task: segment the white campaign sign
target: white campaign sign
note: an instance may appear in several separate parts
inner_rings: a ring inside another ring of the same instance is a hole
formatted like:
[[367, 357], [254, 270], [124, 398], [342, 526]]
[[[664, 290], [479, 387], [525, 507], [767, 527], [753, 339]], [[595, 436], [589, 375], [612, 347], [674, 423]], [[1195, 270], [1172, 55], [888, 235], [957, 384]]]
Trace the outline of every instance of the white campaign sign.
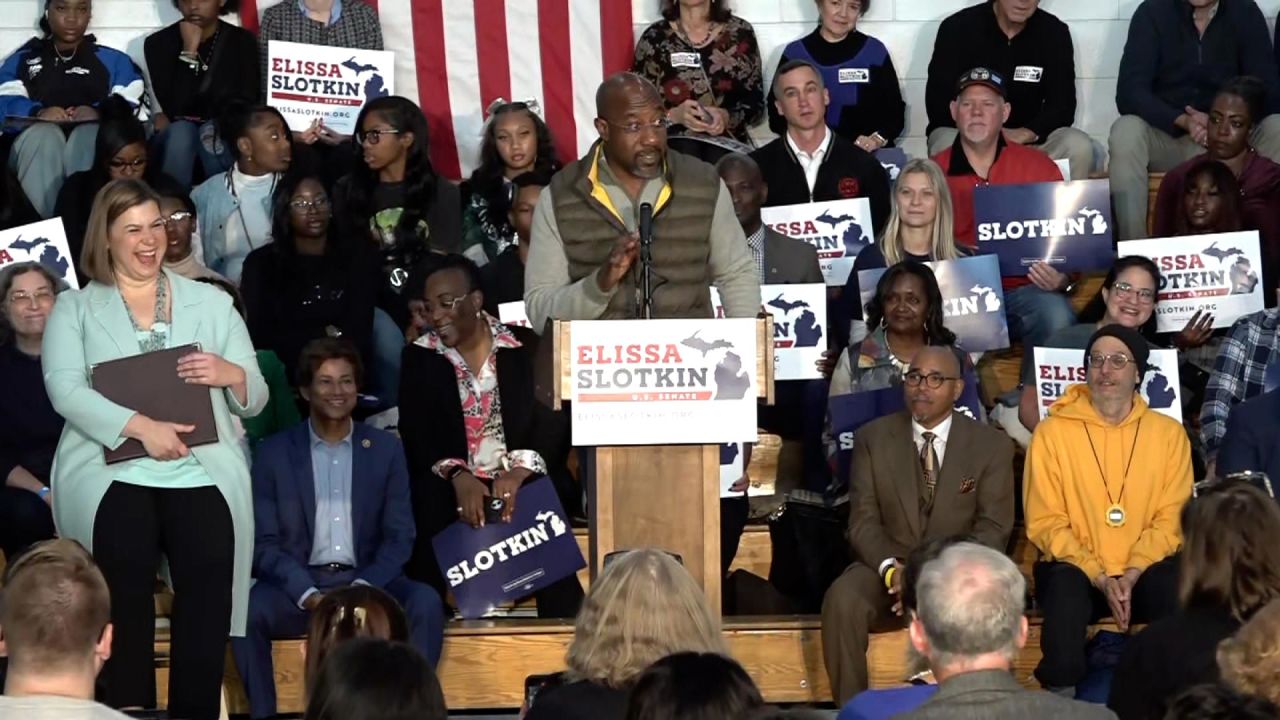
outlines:
[[843, 286], [852, 268], [855, 257], [864, 248], [874, 242], [875, 234], [871, 216], [869, 200], [865, 198], [853, 198], [843, 200], [761, 208], [763, 223], [778, 233], [808, 242], [816, 248], [826, 285]]
[[[789, 284], [761, 285], [761, 294], [765, 310], [772, 316], [774, 323], [774, 346], [775, 380], [782, 381], [820, 378], [821, 374], [816, 365], [826, 347], [827, 309], [826, 286], [818, 283], [805, 284]], [[723, 318], [725, 313], [717, 288], [711, 287], [711, 299], [716, 318]]]
[[267, 104], [279, 110], [284, 116], [291, 130], [306, 131], [316, 119], [322, 119], [327, 127], [340, 134], [349, 135], [354, 133], [357, 116], [367, 101], [394, 94], [394, 52], [377, 51], [303, 44], [272, 40], [268, 42], [267, 89]]
[[79, 258], [72, 258], [63, 224], [59, 217], [0, 231], [0, 269], [19, 262], [40, 262], [74, 289], [80, 288], [74, 267]]
[[572, 382], [572, 443], [576, 446], [623, 445], [702, 444], [754, 441], [757, 435], [756, 334], [756, 321], [750, 318], [721, 320], [583, 321], [570, 325], [570, 366]]
[[[742, 443], [727, 443], [720, 446], [721, 461], [719, 477], [720, 481], [720, 498], [744, 497], [744, 491], [731, 491], [732, 485], [742, 478], [744, 471], [743, 463], [744, 457]], [[745, 496], [750, 497], [758, 497], [774, 495], [776, 491], [775, 483], [761, 483], [753, 479], [748, 485]]]
[[525, 305], [523, 301], [512, 301], [498, 304], [499, 317], [499, 321], [505, 325], [514, 326], [518, 326], [528, 328], [532, 327], [526, 313]]
[[1119, 256], [1140, 255], [1153, 259], [1162, 274], [1155, 310], [1158, 332], [1179, 332], [1198, 310], [1214, 315], [1214, 328], [1230, 327], [1239, 317], [1263, 310], [1266, 290], [1261, 283], [1262, 261], [1258, 231], [1237, 232], [1118, 242]]
[[[1085, 351], [1080, 349], [1035, 347], [1034, 351], [1035, 377], [1040, 419], [1047, 417], [1049, 408], [1064, 393], [1069, 385], [1086, 383], [1086, 371], [1083, 361]], [[1152, 349], [1150, 355], [1150, 367], [1139, 391], [1152, 410], [1182, 422], [1180, 377], [1179, 373], [1177, 351], [1169, 349]]]

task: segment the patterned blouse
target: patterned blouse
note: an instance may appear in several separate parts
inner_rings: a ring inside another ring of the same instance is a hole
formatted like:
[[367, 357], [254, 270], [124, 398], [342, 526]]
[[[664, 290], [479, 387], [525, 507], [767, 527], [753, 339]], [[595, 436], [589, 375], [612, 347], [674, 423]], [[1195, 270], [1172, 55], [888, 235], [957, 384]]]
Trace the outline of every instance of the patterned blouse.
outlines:
[[429, 330], [415, 343], [444, 355], [453, 365], [457, 379], [469, 458], [449, 458], [438, 461], [431, 470], [438, 476], [446, 478], [450, 468], [464, 466], [481, 480], [493, 480], [499, 473], [514, 467], [526, 468], [535, 474], [547, 474], [545, 463], [537, 452], [532, 450], [508, 450], [502, 422], [501, 401], [497, 373], [497, 355], [500, 349], [521, 347], [519, 340], [495, 318], [485, 313], [483, 317], [493, 335], [493, 342], [489, 356], [477, 374], [473, 373], [458, 350], [445, 345], [436, 333]]
[[485, 259], [490, 262], [516, 242], [516, 232], [510, 223], [505, 209], [495, 209], [488, 199], [479, 193], [472, 193], [464, 210], [462, 220], [463, 241], [461, 246], [465, 250], [478, 245], [483, 249]]
[[633, 70], [653, 82], [662, 91], [667, 109], [676, 106], [691, 98], [706, 106], [719, 107], [730, 113], [725, 135], [744, 143], [749, 142], [748, 129], [762, 118], [764, 110], [763, 75], [757, 39], [751, 24], [732, 15], [711, 42], [700, 48], [695, 48], [673, 29], [667, 20], [659, 20], [647, 28], [636, 45]]

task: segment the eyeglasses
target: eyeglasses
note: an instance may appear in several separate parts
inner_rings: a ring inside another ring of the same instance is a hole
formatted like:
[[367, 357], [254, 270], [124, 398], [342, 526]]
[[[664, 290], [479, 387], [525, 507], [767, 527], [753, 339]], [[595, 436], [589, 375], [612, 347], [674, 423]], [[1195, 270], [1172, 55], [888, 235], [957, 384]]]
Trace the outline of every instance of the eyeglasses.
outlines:
[[1089, 365], [1092, 367], [1101, 367], [1108, 364], [1115, 370], [1121, 370], [1133, 360], [1123, 353], [1117, 353], [1109, 355], [1105, 355], [1101, 353], [1092, 353], [1088, 355]]
[[302, 212], [304, 214], [313, 210], [318, 211], [327, 210], [330, 206], [330, 202], [327, 197], [321, 196], [311, 200], [300, 198], [291, 200], [289, 204], [292, 209]]
[[177, 211], [167, 216], [162, 218], [163, 223], [167, 226], [191, 219], [194, 215], [190, 212], [186, 211]]
[[362, 145], [366, 143], [373, 145], [379, 144], [380, 140], [383, 135], [396, 135], [401, 134], [401, 130], [389, 128], [387, 129], [376, 129], [354, 133], [354, 139], [356, 143]]
[[1112, 291], [1123, 297], [1128, 297], [1135, 294], [1140, 301], [1144, 303], [1150, 303], [1154, 301], [1155, 297], [1155, 291], [1146, 288], [1136, 289], [1129, 283], [1121, 281], [1113, 283]]
[[429, 315], [433, 313], [437, 307], [451, 312], [456, 310], [457, 306], [466, 299], [466, 295], [450, 299], [441, 300], [438, 307], [428, 300], [423, 302], [422, 307], [423, 312]]
[[905, 383], [911, 387], [917, 387], [924, 383], [930, 388], [935, 389], [940, 388], [944, 382], [957, 380], [961, 378], [955, 377], [945, 376], [938, 373], [930, 373], [926, 375], [916, 371], [911, 371], [904, 376]]
[[141, 157], [131, 160], [117, 159], [113, 159], [108, 163], [110, 168], [117, 170], [122, 170], [126, 168], [139, 169], [145, 166], [149, 160], [145, 157]]
[[33, 293], [29, 293], [24, 291], [19, 291], [9, 294], [8, 301], [11, 305], [18, 306], [29, 304], [38, 306], [53, 302], [54, 293], [47, 290], [42, 290]]
[[634, 135], [646, 130], [650, 130], [659, 135], [665, 135], [673, 123], [664, 117], [650, 123], [633, 122], [625, 124], [617, 124], [606, 119], [605, 123], [620, 130], [625, 134], [630, 135]]

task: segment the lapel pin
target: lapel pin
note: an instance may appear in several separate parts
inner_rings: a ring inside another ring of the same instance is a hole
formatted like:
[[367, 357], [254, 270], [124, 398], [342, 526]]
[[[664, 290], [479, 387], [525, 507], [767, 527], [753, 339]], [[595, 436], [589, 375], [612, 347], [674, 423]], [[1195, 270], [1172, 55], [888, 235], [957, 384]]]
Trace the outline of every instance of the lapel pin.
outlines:
[[371, 447], [372, 444], [370, 439], [364, 439], [361, 444], [363, 448], [367, 449]]

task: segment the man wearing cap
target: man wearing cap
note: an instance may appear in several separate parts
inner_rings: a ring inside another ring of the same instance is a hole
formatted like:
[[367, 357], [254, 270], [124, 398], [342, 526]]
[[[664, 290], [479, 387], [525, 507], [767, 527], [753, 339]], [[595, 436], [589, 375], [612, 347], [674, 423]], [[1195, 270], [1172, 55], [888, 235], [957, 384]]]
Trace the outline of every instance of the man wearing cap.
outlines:
[[1147, 344], [1138, 331], [1112, 323], [1093, 333], [1084, 357], [1088, 383], [1070, 386], [1035, 430], [1027, 455], [1024, 494], [1027, 537], [1042, 555], [1034, 570], [1035, 596], [1044, 616], [1041, 641], [1043, 658], [1034, 674], [1046, 688], [1070, 695], [1087, 672], [1085, 649], [1087, 625], [1109, 616], [1123, 632], [1134, 623], [1150, 623], [1177, 609], [1175, 554], [1181, 543], [1179, 513], [1191, 495], [1192, 477], [1189, 442], [1179, 422], [1150, 410], [1138, 392], [1150, 356]]
[[1109, 139], [1109, 174], [1115, 214], [1116, 240], [1146, 238], [1150, 172], [1164, 172], [1205, 151], [1211, 130], [1208, 114], [1214, 97], [1225, 82], [1236, 76], [1253, 76], [1266, 87], [1266, 108], [1263, 115], [1255, 118], [1249, 145], [1263, 156], [1280, 163], [1280, 103], [1280, 80], [1266, 19], [1254, 0], [1144, 0], [1133, 13], [1120, 63], [1115, 100], [1120, 117], [1112, 124]]
[[1072, 38], [1067, 24], [1040, 7], [1040, 0], [987, 0], [952, 14], [940, 24], [928, 70], [926, 93], [928, 152], [935, 155], [951, 145], [958, 131], [949, 111], [954, 79], [969, 67], [984, 66], [1002, 74], [1009, 82], [1008, 97], [1012, 110], [1003, 135], [1007, 141], [1040, 149], [1054, 159], [1069, 159], [1072, 179], [1087, 179], [1094, 163], [1094, 146], [1088, 135], [1072, 126], [1077, 106]]
[[890, 192], [888, 176], [879, 161], [867, 151], [833, 132], [826, 124], [826, 112], [830, 99], [822, 76], [817, 67], [805, 60], [791, 60], [780, 66], [773, 80], [773, 93], [777, 110], [786, 119], [787, 127], [782, 136], [752, 153], [768, 182], [770, 189], [765, 207], [868, 197], [874, 227], [878, 232], [887, 222], [890, 210]]
[[[1006, 78], [994, 70], [978, 67], [967, 71], [959, 77], [954, 100], [950, 104], [950, 113], [958, 128], [954, 144], [932, 157], [945, 172], [954, 207], [954, 236], [956, 243], [975, 248], [974, 189], [980, 185], [1017, 184], [1060, 181], [1062, 176], [1054, 162], [1043, 152], [1005, 140], [1003, 129], [1012, 111], [1006, 99]], [[1056, 331], [1076, 322], [1067, 294], [1072, 287], [1070, 278], [1045, 263], [1036, 263], [1025, 276], [1005, 277], [1003, 282], [1007, 311], [1011, 317], [1010, 332], [1014, 339], [1021, 338], [1025, 343], [1040, 344]]]

